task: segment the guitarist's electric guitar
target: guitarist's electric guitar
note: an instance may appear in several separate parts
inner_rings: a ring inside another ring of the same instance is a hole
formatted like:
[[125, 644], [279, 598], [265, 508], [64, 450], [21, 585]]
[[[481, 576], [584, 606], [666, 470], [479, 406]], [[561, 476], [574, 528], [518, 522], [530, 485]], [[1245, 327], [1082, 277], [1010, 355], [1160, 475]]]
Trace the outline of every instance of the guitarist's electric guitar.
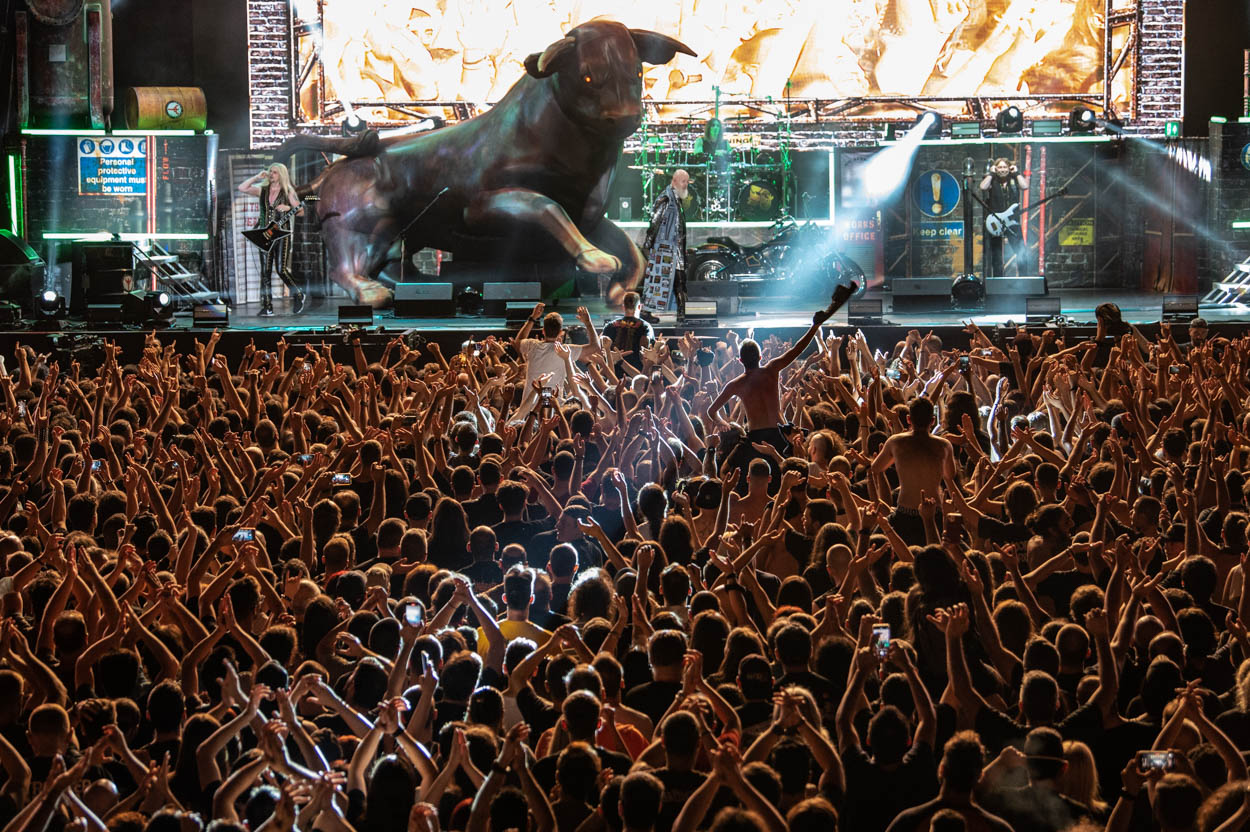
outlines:
[[265, 227], [245, 230], [242, 233], [245, 238], [267, 253], [278, 243], [293, 234], [294, 220], [299, 210], [305, 203], [315, 200], [317, 197], [310, 196], [302, 200], [293, 208], [281, 213], [269, 222]]
[[986, 232], [989, 236], [997, 238], [1019, 231], [1020, 224], [1029, 210], [1034, 210], [1054, 198], [1068, 194], [1068, 190], [1066, 186], [1045, 197], [1016, 216], [1019, 209], [1019, 203], [1014, 203], [1008, 208], [999, 212], [986, 214], [984, 222]]

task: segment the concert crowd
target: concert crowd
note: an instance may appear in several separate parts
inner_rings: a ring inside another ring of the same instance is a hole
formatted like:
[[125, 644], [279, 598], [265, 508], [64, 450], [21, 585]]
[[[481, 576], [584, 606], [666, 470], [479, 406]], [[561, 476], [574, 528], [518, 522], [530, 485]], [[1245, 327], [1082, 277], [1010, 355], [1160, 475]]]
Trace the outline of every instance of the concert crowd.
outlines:
[[[792, 343], [745, 333], [657, 338], [632, 315], [601, 330], [582, 309], [575, 324], [539, 306], [516, 338], [468, 342], [456, 351], [398, 337], [369, 358], [362, 344], [291, 344], [225, 356], [214, 333], [184, 355], [150, 335], [140, 356], [106, 343], [93, 366], [19, 347], [0, 379], [0, 752], [2, 832], [506, 832], [1010, 832], [1077, 830], [1232, 832], [1250, 827], [1250, 591], [1246, 582], [1250, 338], [1215, 338], [1200, 320], [1149, 339], [1102, 306], [1097, 337], [1081, 340], [1021, 329], [997, 339], [969, 324], [966, 350], [917, 331], [877, 350], [844, 326], [817, 326]], [[755, 365], [780, 376], [778, 425], [747, 424], [745, 404], [723, 390]]]

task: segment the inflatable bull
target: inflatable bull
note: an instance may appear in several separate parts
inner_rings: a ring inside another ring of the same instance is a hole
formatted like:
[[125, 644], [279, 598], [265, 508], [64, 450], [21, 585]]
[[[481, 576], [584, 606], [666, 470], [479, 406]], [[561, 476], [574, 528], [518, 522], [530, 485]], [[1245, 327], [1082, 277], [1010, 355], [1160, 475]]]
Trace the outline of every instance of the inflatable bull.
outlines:
[[695, 55], [687, 46], [663, 34], [628, 28], [618, 22], [597, 20], [582, 24], [525, 62], [527, 72], [496, 106], [481, 115], [446, 128], [414, 136], [383, 139], [371, 131], [356, 139], [300, 136], [287, 140], [275, 155], [282, 160], [301, 150], [320, 150], [345, 155], [300, 192], [317, 194], [316, 211], [321, 224], [333, 279], [362, 304], [388, 305], [393, 292], [377, 279], [401, 235], [410, 253], [429, 246], [471, 259], [534, 262], [573, 258], [580, 269], [634, 284], [645, 266], [639, 251], [624, 232], [604, 217], [604, 209], [624, 140], [641, 124], [643, 63], [665, 64], [678, 52]]

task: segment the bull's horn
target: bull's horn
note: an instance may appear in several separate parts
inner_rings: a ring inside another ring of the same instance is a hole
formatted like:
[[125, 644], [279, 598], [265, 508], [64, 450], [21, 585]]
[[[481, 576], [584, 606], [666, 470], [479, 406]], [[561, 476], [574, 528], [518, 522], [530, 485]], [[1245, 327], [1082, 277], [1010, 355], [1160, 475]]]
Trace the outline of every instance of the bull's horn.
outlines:
[[689, 47], [675, 38], [648, 30], [631, 28], [630, 32], [633, 39], [641, 61], [645, 63], [658, 65], [666, 63], [672, 60], [678, 52], [691, 56], [696, 58], [696, 53]]
[[549, 67], [557, 61], [564, 53], [573, 48], [576, 42], [572, 36], [565, 36], [547, 47], [539, 57], [537, 61], [537, 69], [543, 76], [550, 73]]

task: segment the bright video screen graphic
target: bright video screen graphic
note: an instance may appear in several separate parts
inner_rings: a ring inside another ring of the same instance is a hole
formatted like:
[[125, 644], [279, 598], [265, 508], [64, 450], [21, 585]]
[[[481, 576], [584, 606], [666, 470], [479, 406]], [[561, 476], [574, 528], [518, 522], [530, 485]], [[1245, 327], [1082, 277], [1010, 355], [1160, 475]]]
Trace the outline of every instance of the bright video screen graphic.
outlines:
[[[721, 100], [842, 99], [870, 96], [987, 98], [1101, 94], [1104, 81], [1105, 0], [652, 0], [294, 0], [296, 23], [310, 33], [299, 46], [300, 65], [319, 69], [319, 83], [301, 85], [301, 104], [307, 121], [320, 121], [340, 111], [341, 102], [497, 102], [524, 71], [522, 62], [580, 22], [600, 16], [676, 36], [698, 53], [697, 59], [681, 55], [665, 66], [646, 66], [644, 97], [655, 102], [711, 102], [719, 88]], [[399, 113], [364, 108], [370, 117], [400, 121]], [[416, 117], [433, 113], [431, 109], [413, 108]]]

